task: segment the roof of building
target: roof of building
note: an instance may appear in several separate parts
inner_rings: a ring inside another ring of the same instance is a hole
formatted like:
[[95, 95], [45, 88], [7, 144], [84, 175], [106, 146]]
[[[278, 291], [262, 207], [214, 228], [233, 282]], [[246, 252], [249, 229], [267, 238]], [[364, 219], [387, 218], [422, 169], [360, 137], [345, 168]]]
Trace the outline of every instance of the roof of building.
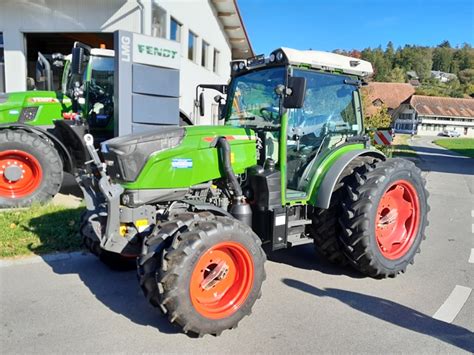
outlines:
[[364, 91], [368, 96], [370, 103], [366, 109], [366, 113], [370, 115], [374, 114], [378, 109], [373, 103], [379, 100], [389, 109], [395, 109], [399, 107], [402, 102], [406, 101], [409, 97], [415, 93], [415, 89], [411, 84], [405, 83], [370, 82], [368, 86], [364, 87]]
[[232, 59], [243, 59], [254, 56], [254, 53], [239, 10], [236, 0], [211, 0], [211, 2], [216, 11], [216, 15], [221, 23], [229, 41], [232, 51]]
[[438, 97], [417, 95], [413, 95], [408, 103], [417, 111], [418, 115], [423, 116], [457, 117], [474, 118], [474, 99], [469, 99], [445, 97]]

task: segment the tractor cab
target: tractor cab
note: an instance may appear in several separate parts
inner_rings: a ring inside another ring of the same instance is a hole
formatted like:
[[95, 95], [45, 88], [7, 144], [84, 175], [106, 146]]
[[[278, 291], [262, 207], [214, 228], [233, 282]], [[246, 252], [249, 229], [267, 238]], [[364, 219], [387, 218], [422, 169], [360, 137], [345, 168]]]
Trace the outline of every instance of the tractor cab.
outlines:
[[89, 128], [97, 138], [100, 141], [113, 136], [113, 113], [114, 107], [113, 103], [114, 91], [114, 50], [99, 48], [91, 48], [81, 43], [75, 42], [72, 54], [67, 56], [66, 59], [62, 82], [62, 91], [72, 98], [74, 103], [73, 112], [81, 112], [83, 117], [87, 120]]
[[259, 139], [258, 162], [260, 166], [273, 165], [280, 171], [283, 184], [282, 195], [283, 205], [288, 202], [309, 200], [314, 184], [313, 178], [316, 174], [319, 164], [330, 151], [345, 144], [349, 141], [364, 141], [360, 91], [361, 78], [372, 73], [372, 66], [368, 62], [331, 53], [312, 51], [301, 51], [285, 48], [273, 51], [268, 58], [260, 56], [246, 60], [240, 60], [231, 62], [232, 78], [229, 86], [226, 106], [223, 117], [226, 125], [252, 128], [256, 133]]

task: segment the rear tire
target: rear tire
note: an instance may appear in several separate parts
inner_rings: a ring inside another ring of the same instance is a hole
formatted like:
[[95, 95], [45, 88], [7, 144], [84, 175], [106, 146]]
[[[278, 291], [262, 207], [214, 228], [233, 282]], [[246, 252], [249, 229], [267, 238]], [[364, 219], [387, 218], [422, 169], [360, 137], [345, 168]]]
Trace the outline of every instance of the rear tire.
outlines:
[[[226, 217], [219, 217], [186, 213], [163, 225], [163, 229], [170, 231], [172, 239], [164, 250], [158, 253], [152, 252], [159, 246], [155, 243], [144, 243], [150, 252], [145, 254], [140, 263], [139, 278], [146, 297], [152, 305], [158, 306], [171, 322], [180, 327], [187, 334], [193, 336], [202, 336], [206, 334], [219, 335], [223, 330], [234, 328], [243, 317], [250, 314], [252, 307], [261, 294], [261, 285], [265, 278], [264, 263], [266, 258], [261, 246], [261, 241], [249, 227], [234, 219]], [[155, 241], [161, 238], [155, 235]], [[189, 215], [196, 216], [191, 219]]]
[[377, 161], [374, 157], [364, 156], [366, 157], [359, 157], [350, 162], [344, 170], [335, 186], [331, 199], [329, 209], [314, 208], [312, 218], [312, 224], [309, 229], [310, 235], [313, 240], [316, 253], [322, 256], [332, 263], [336, 265], [344, 266], [348, 264], [348, 260], [343, 251], [339, 241], [342, 234], [342, 230], [338, 219], [342, 212], [342, 203], [344, 191], [343, 186], [345, 185], [356, 168]]
[[428, 194], [425, 188], [425, 181], [421, 175], [421, 171], [411, 161], [396, 158], [365, 165], [355, 171], [347, 185], [346, 195], [343, 201], [343, 211], [340, 221], [343, 233], [341, 240], [345, 253], [353, 266], [366, 275], [377, 278], [394, 277], [400, 272], [404, 272], [409, 264], [413, 264], [415, 255], [420, 251], [420, 244], [425, 237], [424, 232], [428, 223], [427, 218], [429, 207], [427, 202]]
[[[59, 154], [53, 145], [38, 135], [22, 130], [17, 130], [5, 129], [0, 131], [0, 208], [10, 208], [15, 207], [28, 206], [35, 202], [42, 203], [46, 202], [56, 195], [61, 186], [63, 178], [63, 164]], [[6, 170], [10, 167], [9, 171]]]

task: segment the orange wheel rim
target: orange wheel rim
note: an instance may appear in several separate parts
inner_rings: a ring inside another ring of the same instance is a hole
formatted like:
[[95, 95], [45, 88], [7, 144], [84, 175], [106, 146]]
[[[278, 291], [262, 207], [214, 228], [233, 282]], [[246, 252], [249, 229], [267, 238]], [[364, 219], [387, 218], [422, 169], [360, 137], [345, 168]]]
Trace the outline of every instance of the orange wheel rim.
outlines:
[[246, 300], [251, 291], [254, 278], [254, 267], [252, 258], [248, 250], [242, 244], [235, 242], [221, 242], [206, 251], [199, 259], [192, 273], [190, 283], [190, 297], [193, 305], [197, 312], [206, 318], [215, 319], [220, 319], [228, 317], [235, 313], [242, 305]]
[[18, 150], [7, 150], [0, 153], [0, 197], [11, 198], [21, 198], [32, 194], [39, 186], [42, 180], [43, 174], [41, 166], [37, 159], [32, 155], [24, 151]]
[[403, 257], [412, 246], [418, 232], [420, 220], [420, 205], [418, 196], [416, 190], [411, 183], [404, 180], [398, 180], [391, 184], [384, 193], [379, 203], [375, 223], [375, 233], [379, 249], [384, 257], [393, 260]]

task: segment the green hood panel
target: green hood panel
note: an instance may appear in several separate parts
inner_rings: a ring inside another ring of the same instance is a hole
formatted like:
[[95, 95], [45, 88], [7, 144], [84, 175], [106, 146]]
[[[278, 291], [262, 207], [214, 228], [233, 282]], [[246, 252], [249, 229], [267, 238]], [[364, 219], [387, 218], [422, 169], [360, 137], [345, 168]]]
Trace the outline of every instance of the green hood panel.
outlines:
[[256, 164], [256, 137], [254, 132], [249, 129], [224, 126], [187, 126], [185, 130], [185, 135], [180, 144], [173, 148], [153, 153], [149, 156], [145, 165], [134, 182], [122, 184], [125, 188], [130, 189], [184, 188], [222, 177], [223, 173], [217, 149], [215, 145], [217, 138], [223, 136], [227, 138], [231, 147], [231, 157], [233, 169], [237, 173], [243, 173], [246, 168]]
[[21, 123], [30, 124], [36, 126], [52, 126], [54, 119], [62, 119], [62, 112], [71, 111], [71, 100], [67, 97], [59, 93], [52, 91], [27, 91], [23, 92], [14, 92], [5, 94], [0, 97], [0, 124], [16, 123], [20, 122], [21, 113], [24, 108], [31, 108], [32, 120], [27, 120]]

